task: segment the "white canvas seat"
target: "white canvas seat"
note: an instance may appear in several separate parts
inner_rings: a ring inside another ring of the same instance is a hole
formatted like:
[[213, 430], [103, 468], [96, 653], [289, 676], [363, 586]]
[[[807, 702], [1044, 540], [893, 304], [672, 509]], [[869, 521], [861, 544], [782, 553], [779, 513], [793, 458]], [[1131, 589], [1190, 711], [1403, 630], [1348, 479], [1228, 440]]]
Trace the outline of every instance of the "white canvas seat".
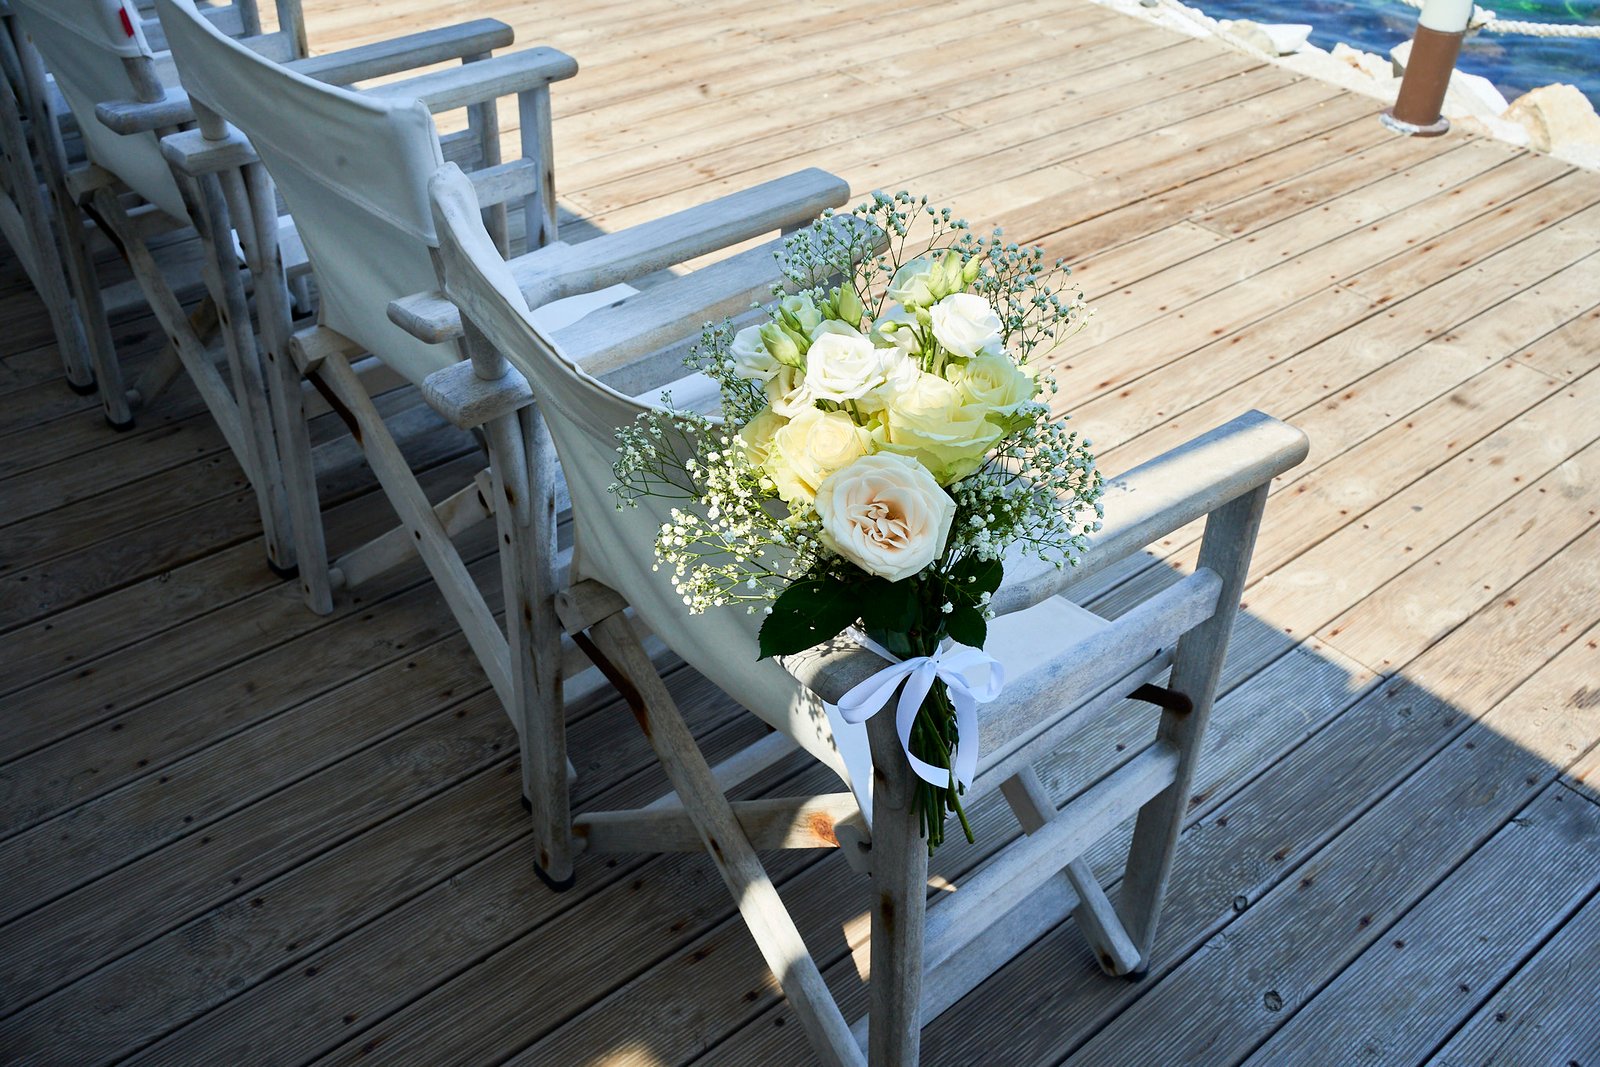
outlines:
[[[540, 873], [557, 885], [571, 874], [561, 689], [582, 659], [573, 647], [563, 651], [552, 599], [560, 565], [555, 540], [557, 477], [554, 458], [525, 384], [471, 358], [458, 315], [431, 320], [437, 247], [427, 183], [448, 154], [435, 131], [429, 111], [475, 101], [472, 78], [500, 87], [519, 77], [525, 157], [474, 175], [480, 205], [520, 198], [531, 251], [516, 260], [541, 306], [581, 296], [604, 306], [615, 286], [746, 240], [805, 223], [848, 196], [844, 182], [816, 171], [803, 172], [646, 225], [571, 246], [558, 241], [548, 141], [549, 80], [572, 73], [572, 60], [550, 51], [482, 63], [355, 93], [316, 81], [254, 55], [207, 24], [189, 0], [158, 0], [157, 6], [193, 106], [230, 124], [206, 143], [204, 129], [168, 138], [167, 152], [184, 154], [188, 168], [260, 159], [294, 218], [321, 291], [319, 323], [294, 337], [294, 363], [352, 429], [403, 527], [346, 553], [324, 570], [309, 563], [325, 557], [319, 524], [296, 520], [301, 579], [313, 609], [330, 610], [333, 592], [420, 553], [520, 734], [524, 800], [533, 811]], [[641, 391], [678, 376], [652, 374], [682, 356], [635, 359], [693, 332], [707, 319], [748, 307], [770, 284], [771, 248], [749, 251], [585, 316], [561, 332], [615, 360], [617, 376], [634, 375]], [[426, 498], [358, 375], [358, 368], [375, 365], [421, 387], [423, 398], [454, 425], [483, 433], [490, 463], [476, 483], [436, 504]], [[499, 529], [506, 620], [497, 622], [450, 538], [492, 512]], [[504, 221], [490, 214], [496, 246], [503, 249]], [[420, 292], [425, 294], [391, 316], [390, 303]]]
[[[823, 707], [883, 663], [844, 638], [780, 663], [758, 661], [757, 617], [733, 608], [690, 615], [664, 572], [653, 570], [655, 534], [684, 499], [645, 498], [620, 511], [609, 491], [619, 431], [648, 409], [594, 376], [605, 356], [576, 350], [538, 327], [517, 278], [483, 232], [470, 183], [448, 166], [433, 181], [442, 293], [456, 306], [479, 363], [502, 359], [530, 385], [566, 474], [573, 509], [574, 545], [568, 586], [556, 596], [563, 627], [617, 685], [656, 751], [676, 794], [642, 810], [580, 814], [574, 821], [575, 841], [592, 850], [707, 849], [823, 1063], [915, 1067], [921, 1024], [944, 1010], [1031, 941], [1073, 914], [1109, 972], [1126, 974], [1145, 968], [1202, 735], [1270, 481], [1307, 454], [1303, 433], [1253, 412], [1110, 483], [1104, 523], [1076, 571], [1012, 561], [997, 597], [989, 649], [1016, 670], [1000, 700], [980, 710], [982, 759], [969, 798], [999, 788], [1026, 832], [926, 912], [927, 856], [912, 803], [914, 779], [889, 714], [867, 723], [873, 783], [869, 821], [850, 792], [730, 803], [638, 639], [632, 614], [710, 680], [859, 790], [863, 771], [847, 756], [858, 744]], [[841, 844], [868, 873], [872, 919], [870, 1016], [848, 1027], [758, 859], [757, 848], [830, 847]], [[1150, 745], [1058, 811], [1030, 767], [1042, 750], [1129, 694], [1163, 707]], [[1197, 571], [1113, 620], [1100, 619], [1059, 599], [1069, 586], [1201, 516], [1209, 516]], [[1138, 818], [1121, 899], [1112, 904], [1079, 858], [1088, 846], [1135, 812]]]

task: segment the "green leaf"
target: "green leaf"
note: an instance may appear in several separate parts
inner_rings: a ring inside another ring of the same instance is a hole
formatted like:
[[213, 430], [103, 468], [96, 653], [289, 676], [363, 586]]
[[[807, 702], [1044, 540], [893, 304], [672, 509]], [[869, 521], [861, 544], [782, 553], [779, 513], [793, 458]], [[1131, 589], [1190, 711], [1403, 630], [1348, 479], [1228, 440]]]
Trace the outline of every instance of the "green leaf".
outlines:
[[982, 611], [976, 607], [959, 603], [947, 617], [945, 628], [948, 635], [958, 643], [981, 649], [985, 644], [987, 637], [987, 623]]
[[774, 601], [771, 612], [760, 627], [760, 658], [797, 653], [836, 636], [856, 620], [861, 606], [858, 585], [826, 580], [807, 580], [794, 583]]
[[863, 624], [868, 630], [905, 633], [917, 625], [919, 613], [918, 591], [915, 578], [909, 578], [892, 583], [881, 578], [873, 578], [859, 586], [859, 610]]
[[957, 565], [953, 572], [955, 583], [963, 593], [969, 594], [975, 599], [983, 593], [994, 593], [999, 587], [1003, 578], [1003, 564], [1001, 560], [982, 560], [975, 556], [968, 556]]

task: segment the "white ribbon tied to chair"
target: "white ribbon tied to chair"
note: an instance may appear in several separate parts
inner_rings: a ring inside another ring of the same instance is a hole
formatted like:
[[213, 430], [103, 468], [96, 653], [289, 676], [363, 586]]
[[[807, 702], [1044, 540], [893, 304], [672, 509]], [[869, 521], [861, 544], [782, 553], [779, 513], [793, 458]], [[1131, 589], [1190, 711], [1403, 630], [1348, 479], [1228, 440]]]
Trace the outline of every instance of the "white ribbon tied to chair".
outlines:
[[[946, 640], [933, 654], [901, 660], [869, 638], [857, 633], [851, 635], [865, 647], [889, 661], [889, 665], [843, 694], [836, 706], [842, 719], [853, 724], [863, 723], [887, 706], [897, 687], [901, 691], [896, 713], [897, 732], [910, 765], [920, 778], [936, 786], [948, 786], [952, 771], [961, 787], [969, 786], [976, 772], [979, 752], [977, 706], [996, 700], [1004, 684], [1004, 669], [999, 662], [983, 650]], [[949, 770], [926, 762], [911, 752], [910, 737], [916, 716], [936, 680], [944, 681], [955, 712], [959, 740]]]

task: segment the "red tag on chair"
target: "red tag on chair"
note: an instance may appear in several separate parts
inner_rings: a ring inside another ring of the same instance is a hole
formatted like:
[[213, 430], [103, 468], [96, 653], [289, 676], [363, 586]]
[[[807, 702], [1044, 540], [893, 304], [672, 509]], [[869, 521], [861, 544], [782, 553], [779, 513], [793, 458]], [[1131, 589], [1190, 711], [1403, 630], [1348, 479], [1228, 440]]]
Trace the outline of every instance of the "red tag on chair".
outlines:
[[119, 14], [122, 27], [127, 37], [131, 38], [135, 37], [135, 30], [126, 6], [119, 8]]

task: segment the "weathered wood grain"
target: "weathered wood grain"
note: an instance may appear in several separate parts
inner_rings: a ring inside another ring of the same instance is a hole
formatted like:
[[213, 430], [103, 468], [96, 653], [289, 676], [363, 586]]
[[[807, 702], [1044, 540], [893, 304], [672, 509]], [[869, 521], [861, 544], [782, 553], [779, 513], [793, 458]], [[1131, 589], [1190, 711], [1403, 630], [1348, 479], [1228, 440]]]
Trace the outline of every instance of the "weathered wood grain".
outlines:
[[[1600, 882], [1600, 808], [1554, 785], [1534, 800], [1323, 990], [1245, 1062], [1254, 1065], [1311, 1062], [1324, 1057], [1351, 1064], [1419, 1063], [1496, 989], [1586, 901]], [[1485, 902], [1509, 896], [1515, 906], [1485, 907]]]

